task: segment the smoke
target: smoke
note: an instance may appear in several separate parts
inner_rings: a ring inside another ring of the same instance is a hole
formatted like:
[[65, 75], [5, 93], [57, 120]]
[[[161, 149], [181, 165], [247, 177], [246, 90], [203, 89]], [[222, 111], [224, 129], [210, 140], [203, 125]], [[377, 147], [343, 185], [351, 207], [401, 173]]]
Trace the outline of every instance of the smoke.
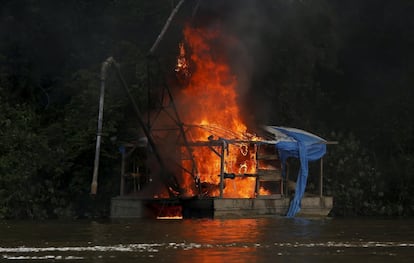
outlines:
[[302, 1], [272, 0], [253, 1], [249, 0], [213, 0], [202, 1], [191, 23], [193, 27], [209, 28], [220, 31], [223, 39], [211, 44], [212, 52], [224, 54], [230, 64], [232, 72], [237, 78], [237, 99], [242, 115], [247, 126], [253, 129], [258, 125], [269, 124], [291, 125], [304, 127], [303, 123], [310, 122], [315, 104], [311, 100], [323, 97], [312, 90], [316, 67], [334, 68], [331, 64], [335, 63], [338, 45], [336, 43], [332, 15], [331, 4], [324, 0], [315, 2]]
[[273, 1], [225, 0], [223, 1], [203, 1], [200, 7], [197, 15], [196, 26], [211, 27], [219, 27], [226, 39], [226, 44], [220, 47], [225, 52], [230, 64], [233, 73], [236, 75], [238, 84], [237, 88], [238, 102], [243, 117], [248, 127], [253, 128], [262, 122], [264, 118], [258, 117], [268, 114], [267, 105], [272, 104], [268, 100], [257, 103], [258, 98], [263, 90], [259, 87], [254, 87], [254, 78], [261, 75], [265, 68], [269, 66], [269, 58], [265, 55], [269, 52], [263, 42], [266, 37], [266, 31], [272, 30], [273, 33], [279, 30], [277, 25], [272, 23], [266, 10], [269, 8], [276, 9], [281, 9], [279, 5]]
[[237, 4], [232, 1], [234, 5], [232, 9], [225, 21], [225, 28], [234, 34], [237, 41], [237, 45], [232, 45], [229, 49], [229, 55], [232, 67], [237, 77], [238, 81], [237, 91], [238, 95], [238, 100], [243, 118], [249, 128], [253, 128], [258, 125], [260, 121], [257, 117], [257, 107], [251, 107], [254, 103], [249, 95], [253, 87], [253, 77], [257, 69], [267, 64], [263, 59], [266, 52], [265, 48], [262, 42], [262, 35], [266, 26], [269, 22], [267, 18], [263, 13], [261, 7], [261, 1], [238, 1]]

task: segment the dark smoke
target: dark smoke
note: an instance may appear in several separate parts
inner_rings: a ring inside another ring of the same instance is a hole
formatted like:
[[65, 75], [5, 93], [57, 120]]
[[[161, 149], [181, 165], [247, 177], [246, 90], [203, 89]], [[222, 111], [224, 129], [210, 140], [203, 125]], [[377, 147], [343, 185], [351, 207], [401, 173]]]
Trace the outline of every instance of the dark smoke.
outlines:
[[260, 36], [268, 20], [263, 14], [258, 2], [244, 0], [240, 1], [229, 0], [225, 1], [202, 1], [194, 25], [202, 27], [217, 27], [222, 33], [225, 39], [219, 43], [222, 45], [214, 47], [224, 53], [230, 64], [233, 73], [237, 76], [238, 82], [237, 91], [240, 108], [243, 116], [251, 128], [255, 121], [254, 115], [249, 106], [250, 102], [245, 103], [247, 94], [251, 88], [255, 65], [263, 64], [262, 59], [263, 47]]
[[283, 52], [290, 47], [287, 39], [281, 40], [290, 31], [300, 31], [295, 20], [298, 15], [297, 10], [300, 5], [297, 1], [272, 1], [227, 0], [223, 1], [203, 1], [201, 5], [195, 21], [195, 26], [210, 27], [219, 27], [225, 36], [232, 39], [227, 45], [217, 47], [225, 51], [233, 72], [237, 76], [238, 82], [237, 92], [239, 105], [248, 127], [254, 129], [259, 125], [278, 123], [281, 119], [277, 112], [278, 95], [282, 80], [286, 76], [282, 76], [280, 82], [274, 81], [274, 74], [283, 74], [284, 69], [278, 68], [285, 58], [279, 57], [277, 53]]

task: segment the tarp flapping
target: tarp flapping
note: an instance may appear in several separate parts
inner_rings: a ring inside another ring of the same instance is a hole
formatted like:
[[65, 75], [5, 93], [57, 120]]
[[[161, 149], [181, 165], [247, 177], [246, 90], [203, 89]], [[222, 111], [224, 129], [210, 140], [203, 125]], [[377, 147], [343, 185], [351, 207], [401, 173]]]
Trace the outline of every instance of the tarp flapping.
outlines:
[[299, 129], [273, 126], [267, 126], [265, 130], [275, 135], [276, 143], [276, 147], [279, 152], [280, 158], [282, 162], [282, 172], [285, 176], [286, 166], [286, 160], [290, 157], [299, 158], [300, 162], [300, 167], [296, 184], [295, 196], [291, 202], [287, 214], [288, 217], [293, 217], [300, 211], [302, 198], [304, 194], [306, 186], [308, 174], [308, 162], [317, 160], [323, 157], [326, 152], [326, 140], [308, 132]]

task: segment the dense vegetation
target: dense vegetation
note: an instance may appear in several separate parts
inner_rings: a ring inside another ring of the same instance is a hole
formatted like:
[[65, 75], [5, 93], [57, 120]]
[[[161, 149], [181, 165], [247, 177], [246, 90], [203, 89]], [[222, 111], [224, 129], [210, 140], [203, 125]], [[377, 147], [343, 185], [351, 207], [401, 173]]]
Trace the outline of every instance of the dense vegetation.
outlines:
[[[219, 23], [243, 43], [249, 58], [245, 65], [251, 75], [242, 102], [250, 121], [296, 127], [314, 132], [340, 144], [328, 147], [325, 168], [327, 193], [335, 196], [334, 215], [413, 215], [414, 211], [414, 114], [414, 50], [414, 20], [412, 16], [414, 5], [411, 1], [326, 1], [276, 0], [250, 1], [203, 1], [193, 19], [191, 13], [196, 1], [187, 0], [159, 48], [157, 55], [166, 61], [175, 57], [181, 29], [185, 22]], [[99, 194], [95, 199], [89, 196], [95, 145], [100, 65], [110, 55], [119, 61], [126, 79], [142, 110], [146, 109], [146, 55], [177, 1], [156, 0], [152, 1], [79, 0], [61, 1], [3, 0], [0, 10], [0, 218], [71, 218], [104, 216], [108, 214], [108, 199], [117, 193], [119, 163], [118, 140], [130, 140], [138, 126], [127, 99], [115, 78], [110, 74], [105, 106], [104, 129], [100, 174]]]

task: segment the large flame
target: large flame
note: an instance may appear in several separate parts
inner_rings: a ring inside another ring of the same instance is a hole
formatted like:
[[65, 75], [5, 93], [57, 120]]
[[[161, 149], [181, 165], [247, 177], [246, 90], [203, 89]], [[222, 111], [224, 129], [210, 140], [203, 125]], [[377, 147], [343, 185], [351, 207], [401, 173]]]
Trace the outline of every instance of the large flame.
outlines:
[[[220, 45], [226, 42], [225, 37], [217, 30], [186, 27], [184, 33], [186, 46], [190, 49], [191, 74], [179, 100], [180, 115], [185, 123], [201, 126], [217, 127], [238, 134], [245, 134], [247, 129], [241, 115], [237, 101], [237, 88], [238, 84], [236, 76], [233, 74]], [[255, 189], [255, 178], [241, 175], [254, 174], [256, 167], [255, 154], [256, 150], [254, 144], [231, 144], [225, 152], [225, 172], [237, 175], [235, 179], [225, 179], [224, 197], [238, 197], [249, 198], [254, 197]], [[204, 185], [209, 196], [218, 196], [220, 179], [220, 157], [207, 147], [194, 147], [194, 155], [200, 180]], [[190, 133], [193, 141], [206, 141], [211, 134], [206, 130], [199, 129]], [[178, 69], [183, 65], [184, 46], [180, 44], [180, 54], [177, 65]], [[219, 152], [221, 147], [216, 147]]]

